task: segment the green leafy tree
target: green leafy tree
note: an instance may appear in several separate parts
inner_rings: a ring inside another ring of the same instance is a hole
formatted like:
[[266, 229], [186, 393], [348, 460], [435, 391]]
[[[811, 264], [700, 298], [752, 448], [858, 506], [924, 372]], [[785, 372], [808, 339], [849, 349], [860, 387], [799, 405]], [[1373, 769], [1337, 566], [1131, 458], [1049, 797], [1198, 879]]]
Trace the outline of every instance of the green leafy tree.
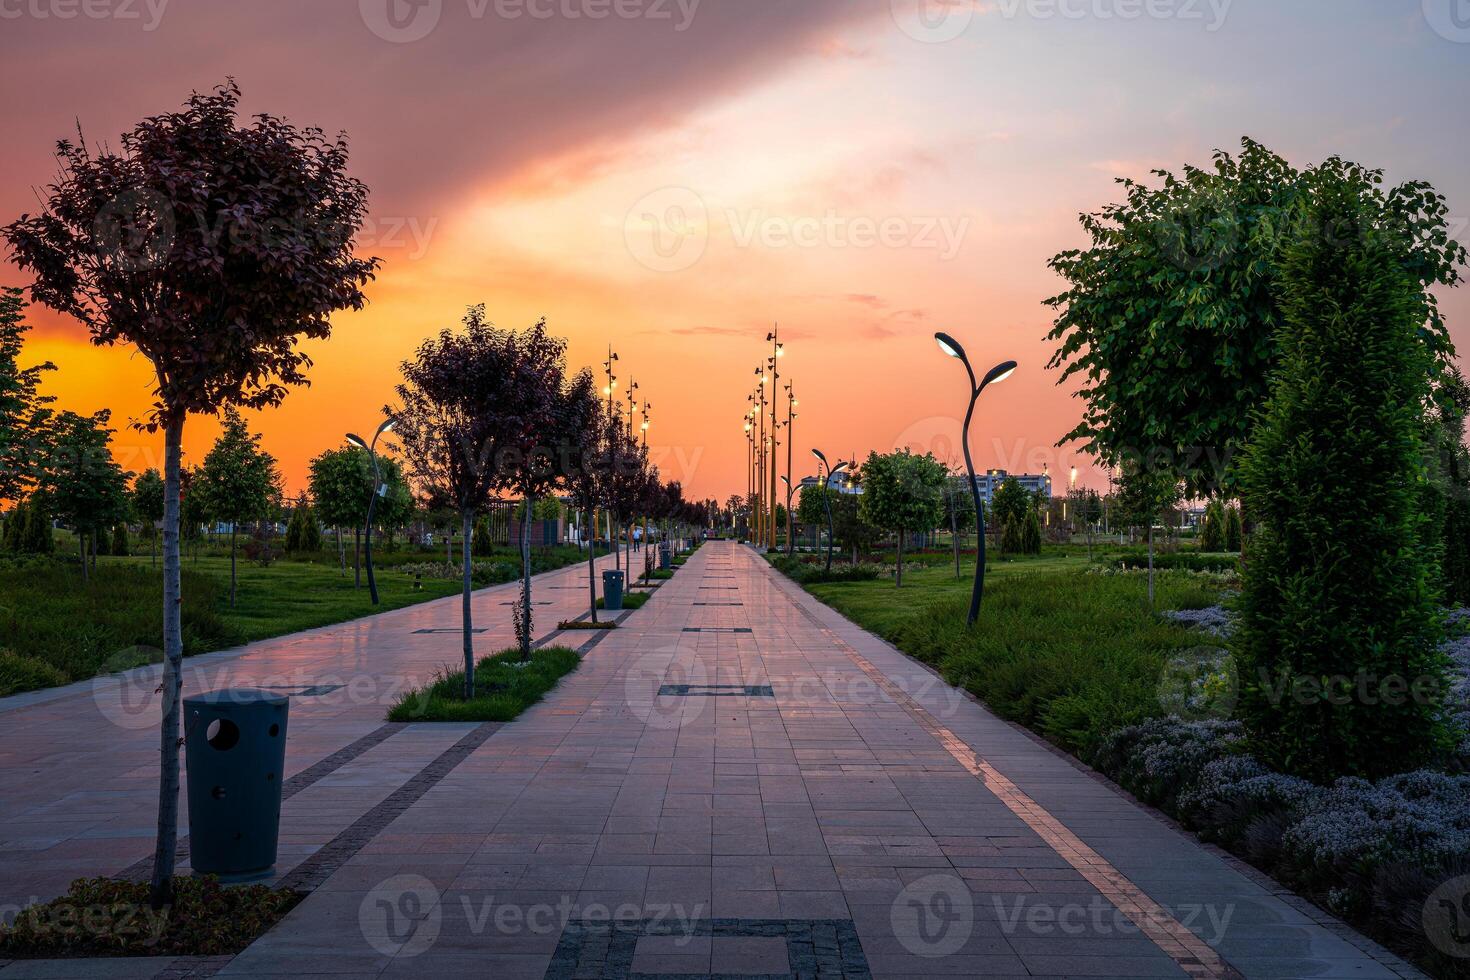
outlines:
[[490, 522], [488, 516], [481, 516], [476, 522], [473, 529], [473, 537], [471, 549], [473, 557], [490, 557], [494, 551], [494, 538], [491, 531]]
[[164, 517], [164, 481], [157, 469], [149, 468], [136, 477], [132, 488], [130, 505], [143, 533], [150, 541], [151, 561], [156, 564], [157, 551], [158, 525]]
[[1238, 642], [1242, 683], [1240, 711], [1257, 754], [1287, 771], [1323, 781], [1342, 775], [1380, 776], [1421, 766], [1443, 743], [1439, 709], [1445, 680], [1434, 549], [1427, 542], [1421, 487], [1425, 474], [1423, 410], [1434, 360], [1422, 341], [1424, 314], [1420, 280], [1401, 263], [1407, 230], [1381, 221], [1375, 174], [1341, 163], [1295, 226], [1281, 276], [1284, 322], [1276, 341], [1283, 355], [1262, 423], [1242, 465], [1243, 500], [1256, 522], [1244, 575]]
[[340, 566], [344, 575], [346, 566], [342, 538], [342, 528], [351, 528], [354, 535], [354, 572], [355, 586], [361, 588], [360, 543], [373, 485], [371, 462], [366, 451], [353, 447], [325, 451], [309, 463], [309, 486], [319, 519], [336, 531]]
[[114, 556], [128, 556], [130, 552], [130, 545], [127, 524], [119, 523], [113, 528], [113, 536], [110, 551]]
[[1226, 520], [1224, 504], [1217, 500], [1212, 500], [1207, 503], [1201, 522], [1199, 533], [1199, 549], [1205, 553], [1222, 552], [1226, 550]]
[[1026, 545], [1024, 527], [1024, 518], [1018, 518], [1013, 514], [1007, 518], [1003, 524], [1000, 541], [1000, 549], [1003, 554], [1019, 554], [1024, 553]]
[[944, 518], [944, 486], [947, 476], [945, 468], [930, 454], [919, 456], [905, 449], [885, 455], [870, 454], [862, 470], [864, 492], [861, 499], [860, 511], [867, 523], [895, 532], [898, 540], [896, 585], [902, 587], [904, 538], [909, 534], [932, 531]]
[[38, 460], [45, 454], [46, 423], [52, 413], [47, 407], [55, 398], [40, 395], [38, 389], [44, 373], [56, 368], [49, 362], [23, 368], [19, 365], [25, 334], [29, 328], [24, 319], [25, 305], [21, 290], [8, 287], [0, 290], [0, 500], [17, 501], [36, 484]]
[[1438, 379], [1427, 439], [1433, 450], [1434, 465], [1432, 477], [1426, 484], [1441, 541], [1443, 587], [1448, 600], [1458, 606], [1470, 605], [1470, 454], [1465, 445], [1466, 418], [1470, 413], [1470, 386], [1457, 368], [1452, 368]]
[[150, 903], [155, 909], [170, 904], [176, 855], [182, 642], [179, 550], [180, 458], [184, 423], [189, 414], [215, 414], [226, 405], [259, 408], [280, 404], [290, 386], [303, 384], [310, 360], [298, 341], [329, 337], [334, 312], [363, 307], [363, 287], [374, 275], [378, 260], [359, 256], [354, 239], [366, 215], [367, 188], [347, 174], [348, 141], [262, 113], [242, 127], [237, 120], [241, 92], [231, 81], [210, 93], [193, 93], [182, 110], [143, 120], [111, 146], [92, 150], [84, 141], [58, 143], [59, 173], [47, 187], [40, 214], [23, 216], [2, 230], [19, 265], [35, 275], [31, 298], [83, 323], [97, 345], [132, 344], [151, 362], [157, 381], [149, 429], [164, 431], [166, 512], [163, 524], [163, 716], [160, 735], [161, 783]]
[[24, 501], [15, 504], [9, 512], [5, 515], [3, 529], [0, 529], [0, 546], [6, 551], [14, 553], [21, 551], [24, 527], [26, 522], [26, 509]]
[[260, 448], [261, 435], [251, 433], [241, 415], [232, 407], [225, 407], [221, 435], [204, 459], [196, 491], [204, 496], [208, 513], [217, 521], [227, 522], [230, 526], [230, 580], [229, 603], [232, 608], [235, 604], [237, 585], [237, 545], [239, 526], [243, 523], [262, 520], [269, 514], [280, 493], [280, 481], [274, 457]]
[[1147, 597], [1150, 608], [1155, 604], [1155, 527], [1160, 521], [1165, 511], [1180, 499], [1181, 489], [1176, 472], [1172, 467], [1164, 466], [1156, 470], [1149, 470], [1135, 461], [1122, 466], [1117, 491], [1117, 501], [1123, 517], [1136, 527], [1145, 528], [1148, 557], [1147, 582]]
[[1003, 481], [999, 487], [993, 491], [989, 515], [997, 527], [1004, 529], [1007, 524], [1013, 520], [1019, 525], [1023, 524], [1027, 510], [1032, 508], [1033, 503], [1031, 497], [1017, 479], [1010, 477]]
[[[1060, 253], [1049, 263], [1068, 283], [1067, 290], [1047, 302], [1059, 312], [1049, 338], [1059, 343], [1049, 366], [1062, 369], [1059, 384], [1079, 380], [1086, 407], [1082, 421], [1062, 441], [1077, 440], [1108, 465], [1121, 465], [1130, 458], [1148, 472], [1171, 469], [1192, 497], [1213, 496], [1232, 487], [1235, 455], [1245, 446], [1279, 358], [1281, 248], [1296, 208], [1328, 193], [1342, 163], [1334, 159], [1301, 173], [1259, 144], [1245, 139], [1239, 158], [1217, 151], [1212, 168], [1186, 167], [1180, 176], [1157, 170], [1158, 186], [1123, 179], [1124, 200], [1081, 218], [1092, 247]], [[1379, 173], [1362, 201], [1378, 224], [1402, 230], [1383, 257], [1417, 281], [1423, 344], [1438, 357], [1447, 358], [1451, 348], [1432, 288], [1457, 283], [1466, 249], [1449, 237], [1448, 206], [1429, 184], [1413, 181], [1384, 192]]]
[[1036, 555], [1041, 554], [1042, 542], [1042, 528], [1039, 512], [1033, 508], [1028, 510], [1022, 526], [1022, 546], [1024, 553]]
[[1242, 514], [1240, 508], [1235, 505], [1231, 505], [1224, 509], [1225, 550], [1234, 553], [1240, 553], [1244, 547], [1244, 535]]
[[89, 569], [88, 547], [99, 531], [105, 532], [126, 515], [127, 477], [112, 456], [110, 445], [113, 430], [108, 427], [110, 413], [105, 410], [89, 417], [66, 411], [54, 417], [52, 425], [51, 450], [40, 477], [44, 495], [56, 516], [75, 530], [77, 536], [84, 582], [88, 581]]
[[320, 551], [322, 543], [320, 528], [317, 516], [306, 493], [302, 491], [296, 498], [286, 532], [285, 545], [286, 550], [291, 553], [313, 555]]
[[21, 551], [31, 554], [49, 555], [55, 553], [55, 537], [53, 532], [50, 502], [44, 493], [32, 494], [26, 509], [26, 519], [21, 541]]

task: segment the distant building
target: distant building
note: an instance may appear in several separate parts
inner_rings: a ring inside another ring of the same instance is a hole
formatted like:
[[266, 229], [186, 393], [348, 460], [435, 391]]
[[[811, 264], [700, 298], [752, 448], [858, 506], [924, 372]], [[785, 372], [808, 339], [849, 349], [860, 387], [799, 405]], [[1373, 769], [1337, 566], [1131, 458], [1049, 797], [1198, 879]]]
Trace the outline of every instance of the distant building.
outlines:
[[1049, 474], [1034, 475], [1030, 474], [1008, 474], [1005, 470], [991, 469], [986, 474], [976, 477], [976, 485], [982, 502], [986, 507], [990, 506], [994, 494], [1007, 479], [1014, 479], [1029, 493], [1034, 494], [1041, 492], [1048, 502], [1052, 497], [1052, 481]]
[[[828, 485], [839, 493], [861, 495], [862, 491], [860, 484], [850, 483], [846, 472], [839, 472], [828, 478]], [[797, 493], [806, 488], [819, 486], [820, 480], [816, 477], [810, 476], [802, 479], [797, 486]]]

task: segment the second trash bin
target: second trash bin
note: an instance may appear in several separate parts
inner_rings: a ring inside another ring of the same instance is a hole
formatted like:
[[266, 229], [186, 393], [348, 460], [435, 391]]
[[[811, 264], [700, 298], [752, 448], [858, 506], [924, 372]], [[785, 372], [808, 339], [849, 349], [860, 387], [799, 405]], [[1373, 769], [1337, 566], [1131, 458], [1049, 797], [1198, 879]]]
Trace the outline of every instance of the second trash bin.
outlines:
[[623, 606], [624, 573], [620, 571], [604, 571], [603, 576], [604, 608], [609, 611], [621, 611]]
[[223, 881], [244, 881], [271, 875], [276, 862], [289, 700], [279, 693], [252, 689], [228, 689], [184, 699], [190, 862], [195, 873], [219, 875]]

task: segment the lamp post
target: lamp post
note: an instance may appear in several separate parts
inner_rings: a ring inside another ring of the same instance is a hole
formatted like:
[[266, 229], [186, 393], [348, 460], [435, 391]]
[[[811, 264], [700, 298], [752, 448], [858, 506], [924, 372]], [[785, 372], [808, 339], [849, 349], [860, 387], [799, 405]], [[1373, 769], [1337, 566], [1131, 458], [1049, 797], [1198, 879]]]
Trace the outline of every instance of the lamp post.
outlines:
[[[831, 570], [835, 532], [832, 513], [830, 497], [832, 479], [846, 468], [848, 464], [844, 462], [839, 462], [835, 469], [828, 463], [826, 456], [819, 450], [813, 447], [812, 452], [819, 462], [818, 476], [823, 493], [823, 498], [828, 526], [828, 536], [826, 566], [826, 571], [829, 575]], [[822, 477], [822, 470], [825, 466], [827, 474], [824, 480]]]
[[976, 516], [978, 535], [977, 561], [968, 622], [971, 627], [977, 621], [983, 593], [986, 548], [984, 515], [973, 465], [969, 442], [969, 432], [978, 398], [986, 387], [1009, 377], [1017, 368], [1016, 361], [1007, 361], [994, 367], [977, 386], [975, 372], [962, 346], [946, 333], [936, 333], [936, 340], [944, 353], [961, 361], [967, 372], [971, 393], [962, 433], [962, 444]]
[[380, 469], [375, 449], [378, 439], [385, 433], [391, 431], [396, 424], [396, 420], [390, 417], [379, 426], [371, 442], [367, 443], [360, 437], [350, 433], [345, 437], [350, 444], [369, 453], [373, 476], [373, 487], [370, 496], [365, 528], [365, 561], [372, 605], [379, 605], [379, 598], [376, 587], [373, 567], [372, 550], [373, 523], [376, 501], [387, 492], [387, 487], [381, 483]]
[[777, 478], [776, 449], [778, 448], [777, 433], [780, 426], [778, 411], [779, 406], [777, 395], [780, 377], [779, 368], [780, 359], [784, 356], [784, 345], [779, 342], [779, 326], [777, 323], [766, 339], [772, 344], [772, 353], [768, 361], [771, 389], [771, 444], [772, 462], [769, 483], [770, 493], [768, 539], [768, 550], [774, 550], [776, 546], [776, 488]]

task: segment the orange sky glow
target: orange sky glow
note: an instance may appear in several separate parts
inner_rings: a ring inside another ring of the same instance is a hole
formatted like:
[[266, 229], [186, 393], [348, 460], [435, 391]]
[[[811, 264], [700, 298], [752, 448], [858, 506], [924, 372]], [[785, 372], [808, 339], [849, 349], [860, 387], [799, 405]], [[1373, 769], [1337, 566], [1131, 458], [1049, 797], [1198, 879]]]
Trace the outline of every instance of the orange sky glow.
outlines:
[[[54, 174], [49, 148], [79, 120], [90, 139], [105, 139], [231, 74], [243, 87], [246, 108], [350, 134], [356, 172], [374, 191], [360, 250], [385, 260], [364, 312], [338, 315], [331, 340], [310, 345], [312, 386], [249, 418], [281, 465], [289, 494], [303, 489], [309, 458], [374, 425], [414, 347], [479, 302], [501, 327], [525, 327], [541, 316], [570, 343], [571, 366], [600, 366], [610, 342], [652, 406], [651, 446], [662, 473], [699, 498], [743, 492], [747, 454], [740, 423], [769, 327], [779, 321], [787, 353], [781, 368], [799, 396], [794, 476], [809, 475], [813, 445], [838, 458], [906, 445], [957, 461], [965, 378], [931, 339], [941, 329], [964, 341], [979, 368], [1013, 357], [1022, 368], [984, 397], [974, 430], [977, 466], [1064, 476], [1075, 463], [1090, 486], [1106, 482], [1074, 448], [1054, 445], [1077, 421], [1080, 406], [1050, 370], [1046, 298], [1061, 288], [1046, 260], [1084, 242], [1076, 218], [1118, 196], [1114, 178], [1196, 163], [1250, 135], [1304, 166], [1334, 153], [1387, 169], [1389, 180], [1428, 179], [1469, 215], [1464, 93], [1470, 48], [1416, 4], [1247, 0], [1165, 4], [1172, 16], [1102, 16], [1126, 4], [956, 0], [629, 0], [630, 17], [572, 16], [601, 8], [592, 0], [520, 5], [424, 0], [383, 21], [389, 0], [170, 4], [156, 0], [138, 19], [23, 16], [0, 24], [0, 77], [9, 125], [0, 154], [0, 221], [35, 208], [34, 190]], [[161, 464], [161, 439], [128, 429], [150, 406], [150, 366], [131, 348], [94, 348], [76, 325], [36, 308], [26, 359], [56, 363], [45, 389], [75, 411], [114, 410], [119, 460], [132, 471]], [[218, 429], [214, 420], [194, 418], [185, 429], [186, 463], [199, 463]], [[1453, 337], [1469, 342], [1470, 305], [1462, 289], [1443, 298]], [[24, 286], [26, 277], [6, 263], [0, 283]]]

